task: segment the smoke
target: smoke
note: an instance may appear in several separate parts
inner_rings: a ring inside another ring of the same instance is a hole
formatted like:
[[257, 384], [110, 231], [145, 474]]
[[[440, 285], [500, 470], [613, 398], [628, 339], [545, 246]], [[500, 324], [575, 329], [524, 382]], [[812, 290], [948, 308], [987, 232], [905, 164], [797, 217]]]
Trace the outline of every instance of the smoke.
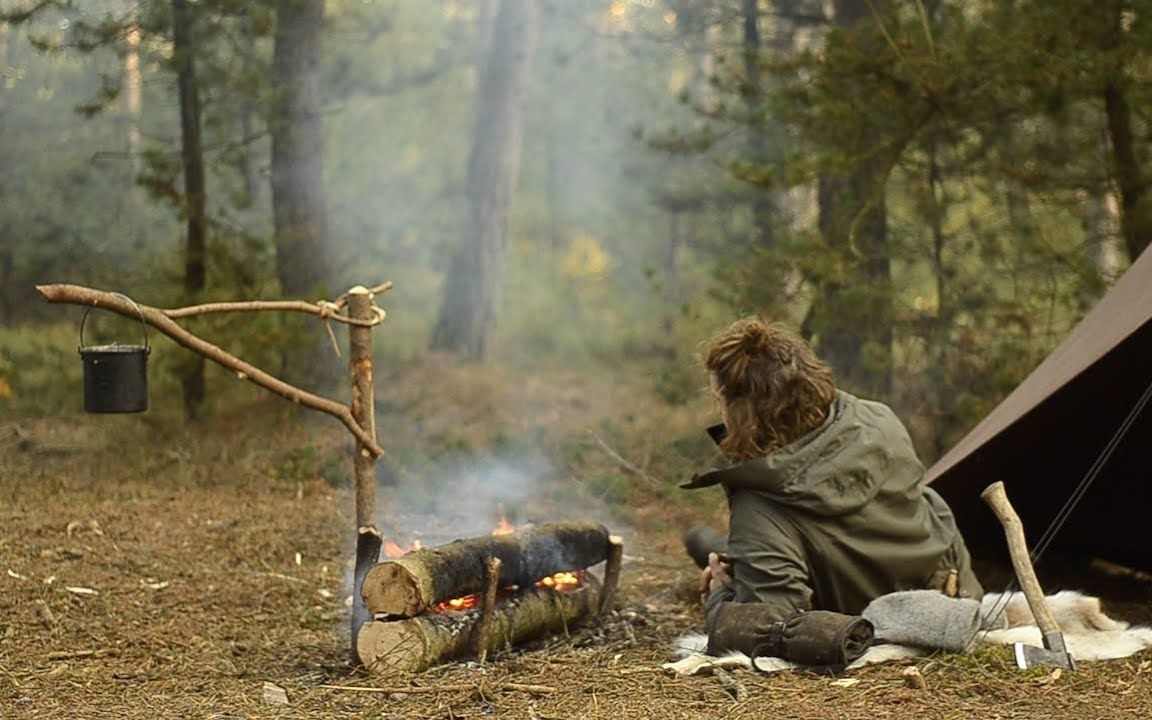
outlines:
[[453, 540], [490, 534], [504, 521], [519, 529], [550, 522], [584, 520], [599, 522], [615, 534], [621, 534], [620, 523], [605, 504], [586, 495], [580, 482], [562, 470], [542, 451], [522, 451], [513, 456], [461, 455], [439, 461], [432, 474], [401, 478], [397, 485], [379, 487], [378, 497], [387, 499], [388, 508], [379, 514], [379, 528], [404, 548], [417, 539], [424, 546], [442, 544]]

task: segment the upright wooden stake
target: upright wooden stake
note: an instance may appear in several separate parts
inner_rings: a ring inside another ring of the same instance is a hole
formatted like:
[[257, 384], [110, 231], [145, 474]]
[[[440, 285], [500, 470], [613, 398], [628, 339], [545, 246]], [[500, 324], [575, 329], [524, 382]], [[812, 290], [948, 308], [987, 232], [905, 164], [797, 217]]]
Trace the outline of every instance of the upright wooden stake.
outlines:
[[[361, 596], [361, 587], [364, 575], [378, 561], [382, 538], [376, 526], [376, 500], [375, 455], [363, 444], [358, 442], [354, 459], [357, 535], [356, 557], [354, 566], [353, 609], [351, 623], [351, 646], [355, 656], [357, 639], [360, 627], [371, 618]], [[349, 354], [351, 389], [351, 413], [357, 424], [375, 441], [373, 369], [371, 326], [349, 325]], [[362, 286], [356, 286], [347, 292], [349, 318], [368, 321], [375, 317], [371, 292]]]
[[500, 557], [489, 557], [486, 564], [486, 587], [482, 600], [480, 617], [475, 627], [473, 645], [475, 654], [480, 665], [485, 664], [487, 657], [492, 623], [500, 581], [500, 571], [502, 563]]
[[611, 610], [611, 605], [614, 600], [619, 583], [623, 557], [623, 538], [612, 534], [609, 538], [608, 550], [604, 573], [604, 578], [600, 604], [598, 610], [600, 614]]

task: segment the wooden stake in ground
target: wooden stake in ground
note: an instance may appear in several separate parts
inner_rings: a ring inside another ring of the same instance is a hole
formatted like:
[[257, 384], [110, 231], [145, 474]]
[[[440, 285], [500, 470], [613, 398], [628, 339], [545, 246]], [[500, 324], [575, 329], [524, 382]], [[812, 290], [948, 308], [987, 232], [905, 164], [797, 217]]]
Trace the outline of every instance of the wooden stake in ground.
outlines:
[[482, 597], [481, 610], [474, 633], [474, 652], [478, 661], [482, 665], [486, 662], [488, 651], [488, 645], [491, 632], [492, 619], [494, 615], [497, 595], [499, 589], [500, 569], [503, 562], [497, 557], [488, 558], [486, 573], [487, 586]]
[[[376, 457], [364, 443], [358, 443], [355, 451], [354, 462], [357, 538], [354, 572], [353, 608], [351, 622], [352, 649], [355, 653], [357, 635], [362, 624], [370, 619], [371, 615], [361, 600], [359, 589], [369, 568], [378, 561], [382, 538], [376, 526], [376, 482], [375, 473]], [[371, 325], [349, 325], [349, 363], [351, 386], [350, 411], [356, 422], [371, 438], [375, 439], [373, 368]], [[367, 321], [375, 316], [371, 292], [362, 286], [357, 286], [348, 291], [347, 298], [348, 315], [355, 320]]]
[[[473, 631], [480, 616], [479, 608], [456, 612], [434, 612], [402, 620], [370, 622], [362, 626], [357, 641], [358, 655], [364, 666], [374, 673], [387, 675], [399, 672], [418, 672], [438, 664], [469, 655], [473, 648]], [[486, 646], [487, 652], [493, 652], [506, 644], [516, 644], [571, 625], [597, 612], [600, 606], [601, 586], [594, 576], [588, 575], [580, 588], [559, 591], [539, 586], [516, 594], [496, 606]]]
[[609, 609], [615, 597], [619, 582], [622, 565], [623, 553], [623, 541], [621, 537], [613, 535], [609, 537], [608, 555], [606, 559], [601, 603], [597, 611], [602, 614]]
[[501, 559], [500, 586], [530, 587], [537, 581], [558, 572], [583, 569], [605, 561], [609, 551], [608, 530], [598, 523], [579, 521], [539, 525], [517, 533], [460, 540], [437, 547], [422, 549], [372, 567], [363, 578], [362, 595], [367, 608], [375, 615], [414, 617], [447, 600], [484, 591], [488, 557]]

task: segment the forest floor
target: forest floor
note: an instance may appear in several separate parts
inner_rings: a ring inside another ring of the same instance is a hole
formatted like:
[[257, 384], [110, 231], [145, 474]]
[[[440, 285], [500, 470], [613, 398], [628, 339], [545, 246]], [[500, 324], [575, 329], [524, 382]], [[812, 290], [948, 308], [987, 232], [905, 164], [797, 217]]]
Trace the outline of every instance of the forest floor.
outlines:
[[[354, 517], [346, 467], [350, 443], [335, 421], [308, 419], [271, 401], [251, 401], [190, 428], [157, 413], [130, 417], [27, 417], [0, 422], [0, 718], [524, 718], [528, 719], [633, 718], [1147, 718], [1152, 712], [1152, 650], [1123, 660], [1082, 664], [1075, 673], [1019, 672], [1007, 647], [873, 666], [838, 678], [805, 673], [729, 673], [742, 690], [716, 676], [678, 678], [661, 670], [676, 637], [703, 627], [696, 592], [697, 572], [678, 543], [687, 523], [720, 519], [722, 498], [680, 501], [672, 470], [691, 457], [695, 447], [668, 441], [705, 419], [702, 407], [658, 407], [659, 399], [625, 389], [485, 376], [433, 367], [408, 369], [393, 377], [379, 432], [398, 469], [380, 490], [385, 531], [403, 544], [419, 537], [425, 545], [485, 532], [501, 514], [518, 521], [595, 518], [625, 538], [625, 565], [615, 610], [599, 620], [497, 655], [484, 667], [463, 660], [411, 676], [372, 678], [350, 664], [347, 599]], [[1138, 622], [1152, 621], [1152, 588], [1145, 583], [1119, 604], [1105, 596], [1106, 609]], [[526, 390], [504, 429], [499, 400], [510, 385]], [[456, 461], [396, 447], [454, 448]], [[909, 688], [901, 672], [916, 664], [927, 687]], [[612, 414], [623, 406], [649, 408], [646, 421]], [[491, 457], [479, 466], [465, 459], [482, 450]]]

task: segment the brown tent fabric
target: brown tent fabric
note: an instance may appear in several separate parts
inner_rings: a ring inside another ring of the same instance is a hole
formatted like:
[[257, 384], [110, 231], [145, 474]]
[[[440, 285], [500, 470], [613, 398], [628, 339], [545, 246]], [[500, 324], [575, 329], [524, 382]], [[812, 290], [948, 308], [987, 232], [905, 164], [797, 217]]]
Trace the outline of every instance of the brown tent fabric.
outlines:
[[[949, 501], [971, 546], [994, 548], [1003, 545], [1003, 534], [994, 517], [978, 498], [981, 489], [1001, 479], [1023, 521], [1031, 544], [1040, 537], [1112, 438], [1152, 381], [1152, 253], [1144, 253], [1061, 343], [1003, 402], [926, 472], [925, 479]], [[1064, 550], [1152, 569], [1152, 406], [1141, 413], [1053, 543]]]

